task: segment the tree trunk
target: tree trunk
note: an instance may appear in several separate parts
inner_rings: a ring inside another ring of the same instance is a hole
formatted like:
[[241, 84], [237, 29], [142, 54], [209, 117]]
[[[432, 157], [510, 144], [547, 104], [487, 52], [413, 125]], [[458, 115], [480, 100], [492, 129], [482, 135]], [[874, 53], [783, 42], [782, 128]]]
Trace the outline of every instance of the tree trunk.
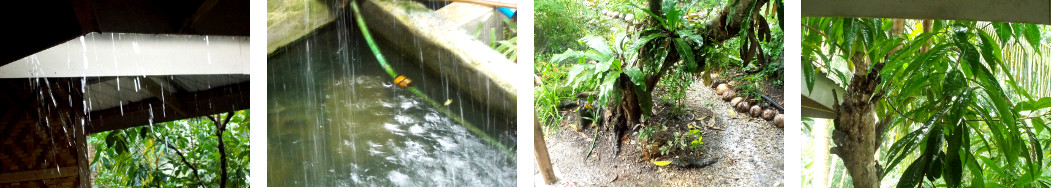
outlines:
[[[870, 70], [863, 53], [857, 52], [852, 58], [855, 63], [854, 77], [848, 86], [842, 104], [837, 100], [833, 106], [838, 116], [834, 120], [834, 129], [831, 136], [837, 146], [830, 149], [830, 153], [838, 155], [843, 159], [845, 167], [853, 179], [854, 187], [861, 188], [880, 188], [879, 178], [883, 170], [878, 165], [874, 156], [877, 148], [875, 115], [873, 105], [882, 98], [881, 94], [875, 92], [881, 80], [878, 73], [882, 69], [883, 63], [876, 63]], [[837, 99], [835, 91], [833, 91], [833, 98]]]
[[[933, 24], [932, 26], [933, 21], [931, 20], [923, 20], [922, 24], [924, 33], [931, 33], [933, 28], [932, 29]], [[919, 52], [922, 53], [923, 53], [927, 52], [930, 48], [929, 41], [923, 41], [924, 43]]]

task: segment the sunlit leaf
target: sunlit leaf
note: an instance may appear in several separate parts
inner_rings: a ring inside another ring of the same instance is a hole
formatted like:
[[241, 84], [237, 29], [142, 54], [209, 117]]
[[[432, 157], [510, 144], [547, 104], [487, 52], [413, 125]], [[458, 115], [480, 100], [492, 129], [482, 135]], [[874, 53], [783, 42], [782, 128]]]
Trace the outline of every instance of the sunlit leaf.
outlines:
[[653, 161], [653, 165], [654, 164], [658, 166], [662, 166], [661, 167], [669, 165], [672, 162], [670, 161]]

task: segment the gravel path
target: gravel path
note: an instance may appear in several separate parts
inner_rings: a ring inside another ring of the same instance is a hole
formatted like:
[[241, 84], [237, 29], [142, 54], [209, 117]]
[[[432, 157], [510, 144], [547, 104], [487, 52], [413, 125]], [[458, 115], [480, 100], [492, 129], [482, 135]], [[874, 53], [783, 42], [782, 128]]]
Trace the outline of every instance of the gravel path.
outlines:
[[[565, 125], [573, 121], [569, 118], [555, 131], [546, 130], [546, 140], [558, 182], [548, 186], [566, 187], [589, 186], [695, 186], [706, 187], [751, 186], [767, 186], [782, 187], [784, 179], [784, 132], [770, 122], [734, 112], [728, 103], [719, 100], [713, 89], [703, 86], [699, 81], [691, 86], [683, 102], [690, 110], [684, 115], [668, 115], [666, 105], [657, 104], [655, 116], [650, 121], [666, 125], [671, 129], [683, 130], [691, 122], [703, 127], [702, 132], [704, 145], [700, 151], [673, 153], [657, 160], [666, 160], [670, 157], [691, 158], [719, 158], [715, 164], [702, 168], [658, 167], [647, 161], [642, 161], [639, 143], [635, 139], [638, 132], [633, 132], [629, 140], [622, 140], [621, 152], [614, 158], [612, 154], [612, 148], [606, 132], [600, 132], [593, 152], [589, 158], [583, 159], [594, 136], [591, 127], [579, 132]], [[536, 185], [544, 185], [538, 171], [534, 171]]]

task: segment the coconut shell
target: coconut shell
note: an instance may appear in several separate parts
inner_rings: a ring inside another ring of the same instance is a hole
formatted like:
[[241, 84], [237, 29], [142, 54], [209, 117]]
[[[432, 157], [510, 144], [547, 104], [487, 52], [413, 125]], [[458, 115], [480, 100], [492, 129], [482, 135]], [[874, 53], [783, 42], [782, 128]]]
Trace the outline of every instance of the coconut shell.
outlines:
[[779, 114], [775, 116], [773, 121], [775, 126], [777, 126], [779, 128], [784, 128], [784, 118], [783, 114]]
[[750, 114], [752, 117], [756, 117], [756, 118], [760, 117], [762, 110], [758, 105], [753, 105], [750, 109]]
[[765, 110], [764, 110], [762, 115], [763, 119], [770, 120], [772, 120], [777, 114], [777, 112], [771, 109], [767, 109]]
[[739, 103], [738, 103], [737, 107], [737, 111], [742, 112], [747, 112], [749, 106], [747, 101], [743, 101]]
[[730, 90], [732, 91], [728, 91], [723, 94], [722, 95], [722, 99], [725, 101], [729, 101], [735, 97], [736, 96], [734, 91]]
[[742, 97], [736, 97], [732, 99], [730, 103], [732, 105], [730, 106], [735, 106], [739, 103], [744, 100]]
[[716, 90], [716, 94], [721, 95], [723, 95], [725, 92], [730, 90], [729, 86], [725, 84], [721, 84], [717, 86]]

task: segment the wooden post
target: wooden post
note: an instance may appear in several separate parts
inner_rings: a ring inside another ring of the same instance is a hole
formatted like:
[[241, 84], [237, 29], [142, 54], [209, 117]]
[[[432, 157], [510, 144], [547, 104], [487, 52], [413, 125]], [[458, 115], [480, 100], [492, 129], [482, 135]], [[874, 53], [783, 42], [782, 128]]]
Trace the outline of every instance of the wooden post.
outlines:
[[535, 114], [534, 116], [534, 145], [537, 162], [542, 177], [543, 177], [545, 184], [551, 184], [555, 182], [555, 178], [552, 166], [550, 160], [546, 145], [538, 118]]

